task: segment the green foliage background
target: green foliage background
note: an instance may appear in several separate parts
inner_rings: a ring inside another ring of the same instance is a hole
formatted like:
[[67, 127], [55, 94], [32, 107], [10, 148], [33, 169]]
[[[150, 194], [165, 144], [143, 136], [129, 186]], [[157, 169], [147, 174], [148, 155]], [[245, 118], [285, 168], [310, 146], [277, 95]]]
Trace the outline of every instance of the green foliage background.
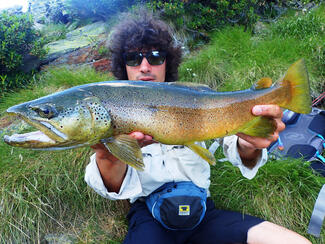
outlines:
[[37, 33], [33, 26], [34, 24], [32, 16], [30, 14], [10, 15], [5, 11], [0, 14], [0, 87], [0, 96], [6, 91], [16, 87], [21, 86], [27, 83], [26, 81], [29, 77], [21, 72], [20, 68], [23, 63], [24, 56], [30, 54], [40, 57], [44, 56], [46, 52], [43, 48], [43, 42], [42, 38], [39, 38]]

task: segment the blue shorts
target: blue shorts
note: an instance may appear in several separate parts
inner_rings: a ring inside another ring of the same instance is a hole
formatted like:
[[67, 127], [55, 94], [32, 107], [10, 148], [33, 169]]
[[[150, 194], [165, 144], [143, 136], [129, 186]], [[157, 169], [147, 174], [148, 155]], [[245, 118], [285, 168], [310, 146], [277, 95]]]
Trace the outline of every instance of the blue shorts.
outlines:
[[250, 228], [264, 221], [259, 218], [237, 212], [221, 210], [216, 209], [212, 200], [208, 198], [207, 203], [207, 211], [202, 221], [195, 229], [187, 231], [178, 231], [165, 229], [162, 225], [153, 218], [146, 205], [145, 202], [137, 201], [132, 204], [130, 211], [127, 217], [129, 221], [129, 229], [123, 244], [136, 244], [140, 243], [155, 244], [210, 244], [247, 243], [247, 233]]

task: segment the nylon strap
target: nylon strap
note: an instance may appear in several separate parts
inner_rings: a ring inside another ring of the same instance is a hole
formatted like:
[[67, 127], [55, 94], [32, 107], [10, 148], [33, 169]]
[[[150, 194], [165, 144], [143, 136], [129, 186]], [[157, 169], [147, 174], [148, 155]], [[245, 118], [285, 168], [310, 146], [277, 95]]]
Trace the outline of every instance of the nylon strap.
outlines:
[[220, 145], [218, 142], [218, 141], [215, 140], [211, 145], [208, 150], [214, 155], [214, 153], [215, 153], [217, 149]]
[[325, 184], [324, 184], [319, 193], [315, 203], [314, 207], [309, 224], [307, 233], [312, 235], [316, 237], [320, 237], [320, 234], [323, 222], [325, 215]]

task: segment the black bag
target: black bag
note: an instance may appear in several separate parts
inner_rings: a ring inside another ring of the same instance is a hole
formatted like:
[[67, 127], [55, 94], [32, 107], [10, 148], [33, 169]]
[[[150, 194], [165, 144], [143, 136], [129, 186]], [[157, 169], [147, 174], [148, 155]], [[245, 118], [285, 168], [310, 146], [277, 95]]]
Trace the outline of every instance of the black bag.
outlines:
[[318, 168], [323, 172], [321, 172], [325, 177], [325, 158], [321, 155], [325, 147], [325, 111], [317, 108], [312, 108], [312, 112], [309, 114], [299, 114], [285, 109], [282, 120], [286, 125], [286, 129], [279, 134], [279, 139], [268, 147], [268, 151], [270, 158], [281, 158], [285, 157], [298, 158], [302, 158], [307, 161], [313, 162], [311, 166], [319, 172]]

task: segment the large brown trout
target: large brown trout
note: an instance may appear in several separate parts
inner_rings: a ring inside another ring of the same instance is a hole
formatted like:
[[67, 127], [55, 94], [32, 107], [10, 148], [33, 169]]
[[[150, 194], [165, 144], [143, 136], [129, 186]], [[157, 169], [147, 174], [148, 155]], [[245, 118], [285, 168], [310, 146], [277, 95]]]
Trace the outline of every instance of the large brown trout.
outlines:
[[138, 81], [111, 81], [87, 84], [75, 87], [31, 101], [11, 107], [6, 111], [10, 114], [17, 115], [40, 131], [21, 134], [16, 134], [4, 137], [4, 141], [9, 145], [28, 148], [53, 150], [92, 145], [102, 141], [114, 156], [140, 170], [143, 166], [141, 150], [136, 140], [127, 135], [131, 132], [139, 131], [152, 136], [155, 140], [165, 144], [186, 145], [210, 163], [215, 161], [214, 156], [210, 154], [208, 150], [198, 146], [194, 142], [231, 135], [240, 132], [253, 136], [266, 137], [275, 131], [275, 125], [273, 120], [265, 117], [253, 116], [251, 110], [254, 105], [263, 104], [275, 104], [298, 113], [309, 113], [311, 105], [307, 72], [303, 60], [299, 60], [290, 67], [285, 76], [274, 85], [268, 84], [269, 79], [262, 79], [250, 89], [241, 91], [229, 92], [217, 92], [205, 86], [185, 83], [162, 83]]

